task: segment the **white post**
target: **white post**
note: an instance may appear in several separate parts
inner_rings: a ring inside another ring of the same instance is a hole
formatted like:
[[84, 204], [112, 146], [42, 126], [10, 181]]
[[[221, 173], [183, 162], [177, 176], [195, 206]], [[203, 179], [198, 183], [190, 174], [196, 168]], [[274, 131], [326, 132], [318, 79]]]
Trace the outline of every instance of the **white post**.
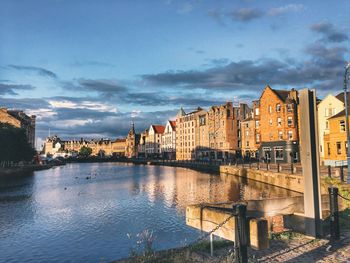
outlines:
[[213, 234], [210, 234], [210, 249], [211, 255], [212, 257], [214, 252], [213, 241]]

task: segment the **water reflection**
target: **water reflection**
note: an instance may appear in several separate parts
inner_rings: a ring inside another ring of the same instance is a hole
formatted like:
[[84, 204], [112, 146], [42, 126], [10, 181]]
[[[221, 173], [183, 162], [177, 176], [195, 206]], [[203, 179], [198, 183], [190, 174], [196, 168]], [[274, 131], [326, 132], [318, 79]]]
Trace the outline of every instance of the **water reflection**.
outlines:
[[211, 175], [181, 168], [154, 166], [137, 166], [125, 164], [102, 163], [100, 164], [72, 164], [20, 177], [0, 179], [0, 241], [1, 253], [0, 262], [16, 262], [20, 261], [35, 262], [61, 262], [66, 260], [73, 261], [95, 262], [103, 259], [107, 261], [128, 256], [130, 252], [130, 246], [137, 240], [127, 238], [128, 232], [134, 236], [146, 229], [153, 230], [156, 237], [156, 250], [180, 246], [187, 240], [194, 240], [200, 233], [185, 225], [185, 207], [190, 204], [205, 202], [219, 202], [234, 201], [243, 198], [247, 200], [298, 194], [286, 190], [228, 175]]

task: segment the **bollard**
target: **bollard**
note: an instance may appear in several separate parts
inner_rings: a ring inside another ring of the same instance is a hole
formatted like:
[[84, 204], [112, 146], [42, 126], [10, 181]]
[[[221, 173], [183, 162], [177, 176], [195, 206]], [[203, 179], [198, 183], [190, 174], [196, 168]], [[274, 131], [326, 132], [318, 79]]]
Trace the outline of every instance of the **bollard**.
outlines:
[[248, 251], [247, 253], [248, 242], [247, 233], [248, 235], [247, 228], [246, 207], [247, 206], [242, 204], [238, 204], [234, 206], [234, 208], [236, 212], [235, 223], [235, 262], [241, 263], [245, 263], [248, 262]]
[[279, 174], [280, 170], [280, 165], [281, 164], [277, 163], [277, 171]]
[[328, 177], [332, 178], [331, 177], [331, 167], [332, 166], [328, 165]]
[[344, 182], [344, 168], [342, 165], [340, 168], [340, 178], [341, 182]]
[[291, 166], [291, 174], [295, 173], [294, 172], [294, 165], [292, 161]]
[[330, 207], [330, 231], [331, 241], [338, 240], [340, 239], [339, 218], [338, 203], [338, 188], [334, 187], [329, 187], [328, 189], [329, 193]]

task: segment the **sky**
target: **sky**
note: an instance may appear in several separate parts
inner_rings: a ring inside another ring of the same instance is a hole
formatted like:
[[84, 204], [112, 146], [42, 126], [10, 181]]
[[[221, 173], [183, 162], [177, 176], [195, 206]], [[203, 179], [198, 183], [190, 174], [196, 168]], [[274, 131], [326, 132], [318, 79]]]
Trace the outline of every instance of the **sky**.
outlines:
[[181, 106], [187, 111], [200, 106], [205, 108], [231, 101], [236, 105], [258, 99], [266, 84], [276, 89], [315, 89], [320, 98], [329, 93], [337, 94], [343, 90], [344, 65], [350, 60], [350, 0], [297, 1], [271, 0], [93, 0], [0, 0], [0, 107], [19, 109], [37, 116], [37, 147], [41, 146], [46, 136], [56, 134], [64, 139], [93, 138], [115, 138], [125, 136], [133, 121], [137, 131], [141, 131], [153, 124], [165, 124], [168, 119], [173, 119]]

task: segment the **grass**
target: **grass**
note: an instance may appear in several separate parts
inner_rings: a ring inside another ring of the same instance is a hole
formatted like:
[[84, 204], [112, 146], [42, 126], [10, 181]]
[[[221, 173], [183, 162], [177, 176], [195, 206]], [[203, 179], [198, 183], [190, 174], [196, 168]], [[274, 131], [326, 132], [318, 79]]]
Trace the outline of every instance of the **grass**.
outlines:
[[[194, 251], [199, 251], [210, 252], [210, 241], [205, 241], [203, 242], [197, 243], [192, 246], [191, 245], [191, 250]], [[216, 240], [214, 241], [213, 242], [214, 250], [215, 250], [228, 247], [231, 246], [233, 246], [234, 242], [226, 240]]]

